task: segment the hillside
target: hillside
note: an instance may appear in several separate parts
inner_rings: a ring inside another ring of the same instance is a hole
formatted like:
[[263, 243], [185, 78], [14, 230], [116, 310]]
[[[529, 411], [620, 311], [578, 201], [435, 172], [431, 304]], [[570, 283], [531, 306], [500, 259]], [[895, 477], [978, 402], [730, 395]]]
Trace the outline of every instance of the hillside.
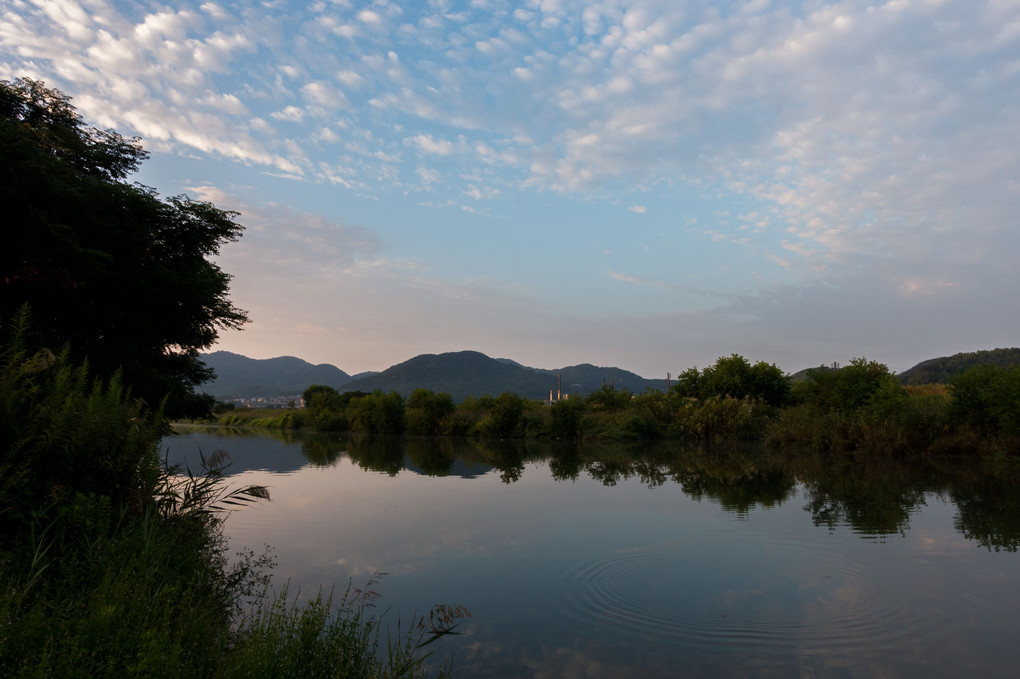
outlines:
[[217, 378], [203, 385], [202, 390], [219, 399], [264, 398], [288, 395], [300, 395], [310, 384], [324, 384], [340, 390], [352, 380], [351, 376], [333, 365], [326, 364], [314, 365], [298, 358], [286, 356], [268, 359], [255, 359], [224, 351], [218, 351], [200, 355], [202, 361], [216, 373]]
[[1020, 364], [1020, 348], [999, 348], [992, 350], [959, 353], [951, 356], [931, 359], [922, 362], [897, 376], [902, 385], [915, 385], [945, 383], [952, 377], [974, 366], [981, 365], [992, 365], [1002, 367], [1009, 367]]
[[806, 368], [790, 375], [790, 381], [793, 383], [808, 380], [808, 374], [812, 371], [829, 372], [833, 370], [831, 366], [821, 365], [819, 366], [810, 368]]
[[252, 359], [225, 350], [201, 355], [202, 360], [217, 373], [217, 378], [204, 386], [204, 391], [220, 399], [249, 399], [299, 395], [311, 384], [324, 384], [342, 391], [396, 391], [406, 396], [418, 388], [450, 393], [457, 402], [469, 396], [497, 395], [508, 390], [528, 398], [544, 399], [557, 390], [560, 378], [563, 393], [585, 395], [607, 383], [639, 394], [650, 388], [665, 390], [665, 380], [648, 380], [624, 369], [583, 364], [552, 370], [530, 368], [509, 359], [494, 359], [475, 351], [466, 351], [420, 355], [379, 373], [362, 373], [353, 377], [332, 365], [315, 365], [294, 357], [281, 357], [269, 359]]
[[557, 390], [559, 375], [561, 375], [563, 393], [576, 394], [587, 394], [607, 383], [639, 393], [650, 387], [665, 389], [665, 380], [648, 380], [626, 370], [584, 364], [553, 370], [531, 368], [507, 359], [494, 359], [474, 350], [439, 354], [424, 354], [394, 366], [373, 376], [351, 381], [343, 387], [342, 391], [396, 391], [406, 396], [417, 388], [427, 388], [437, 392], [449, 392], [456, 402], [470, 396], [495, 395], [508, 391], [533, 399], [545, 399]]
[[[559, 379], [563, 394], [586, 395], [606, 384], [627, 389], [636, 394], [651, 388], [665, 391], [665, 380], [646, 379], [624, 369], [583, 364], [556, 369], [539, 369], [526, 366], [507, 358], [491, 358], [477, 351], [465, 351], [420, 355], [378, 373], [369, 372], [351, 376], [333, 365], [325, 364], [315, 365], [294, 357], [255, 359], [224, 351], [200, 355], [202, 360], [217, 373], [217, 379], [203, 386], [205, 391], [220, 399], [267, 398], [298, 395], [312, 384], [324, 384], [342, 391], [396, 391], [407, 397], [417, 387], [450, 394], [458, 402], [469, 396], [496, 395], [508, 391], [533, 399], [544, 399], [557, 390]], [[991, 364], [1005, 367], [1020, 364], [1020, 348], [1010, 348], [963, 353], [924, 361], [897, 376], [902, 385], [945, 383], [951, 377], [974, 365]], [[831, 370], [827, 365], [801, 371], [791, 376], [792, 381], [805, 380], [808, 370]]]

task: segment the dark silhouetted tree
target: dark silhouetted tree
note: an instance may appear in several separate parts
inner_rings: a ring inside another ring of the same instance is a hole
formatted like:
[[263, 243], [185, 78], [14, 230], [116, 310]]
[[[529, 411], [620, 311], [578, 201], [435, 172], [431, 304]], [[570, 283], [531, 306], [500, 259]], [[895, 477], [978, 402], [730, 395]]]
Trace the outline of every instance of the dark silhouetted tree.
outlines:
[[106, 378], [121, 370], [123, 383], [154, 408], [167, 396], [166, 414], [171, 417], [205, 414], [215, 403], [211, 396], [195, 393], [195, 387], [213, 376], [200, 360], [197, 352], [214, 344], [220, 329], [241, 327], [247, 316], [227, 299], [230, 277], [211, 261], [223, 244], [237, 240], [243, 231], [232, 213], [184, 196], [161, 199], [154, 190], [126, 180], [147, 156], [137, 139], [126, 139], [115, 132], [86, 126], [66, 96], [30, 79], [0, 82], [0, 200], [4, 207], [4, 241], [0, 253], [0, 332], [7, 329], [24, 304], [31, 309], [31, 330], [38, 345], [56, 350], [69, 345], [72, 361], [86, 360], [93, 373]]

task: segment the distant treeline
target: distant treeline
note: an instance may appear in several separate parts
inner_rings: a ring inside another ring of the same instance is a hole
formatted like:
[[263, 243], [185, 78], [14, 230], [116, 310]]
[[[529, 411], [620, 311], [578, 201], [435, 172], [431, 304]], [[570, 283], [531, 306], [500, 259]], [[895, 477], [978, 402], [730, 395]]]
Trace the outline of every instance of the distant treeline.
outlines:
[[397, 392], [340, 392], [328, 386], [312, 385], [304, 393], [305, 408], [270, 411], [224, 411], [218, 417], [222, 425], [433, 436], [602, 440], [651, 439], [661, 438], [698, 441], [755, 440], [773, 444], [801, 444], [820, 450], [896, 453], [1020, 453], [1020, 366], [1005, 368], [992, 365], [977, 365], [950, 379], [948, 385], [903, 386], [885, 365], [859, 357], [842, 368], [810, 370], [803, 381], [792, 382], [775, 364], [751, 363], [737, 354], [719, 358], [712, 367], [686, 370], [667, 391], [651, 390], [638, 394], [608, 385], [588, 395], [549, 402], [526, 399], [510, 392], [455, 402], [450, 395], [419, 388], [406, 399]]

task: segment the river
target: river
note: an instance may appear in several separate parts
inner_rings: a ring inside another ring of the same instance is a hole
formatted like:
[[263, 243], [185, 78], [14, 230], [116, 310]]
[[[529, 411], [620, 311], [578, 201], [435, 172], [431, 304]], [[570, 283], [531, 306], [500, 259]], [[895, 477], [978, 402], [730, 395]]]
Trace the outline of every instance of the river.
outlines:
[[492, 677], [1013, 677], [1020, 666], [1018, 619], [1020, 615], [1020, 471], [1013, 465], [969, 460], [886, 460], [734, 446], [717, 448], [658, 443], [603, 446], [249, 433], [211, 428], [184, 428], [162, 443], [171, 459], [197, 465], [198, 454], [224, 450], [231, 458], [228, 483], [268, 485], [272, 499], [232, 512], [224, 523], [232, 548], [271, 546], [277, 560], [273, 582], [313, 594], [321, 588], [365, 587], [377, 573], [378, 610], [405, 622], [439, 603], [465, 606], [474, 616], [434, 646], [437, 660], [452, 659], [456, 677]]

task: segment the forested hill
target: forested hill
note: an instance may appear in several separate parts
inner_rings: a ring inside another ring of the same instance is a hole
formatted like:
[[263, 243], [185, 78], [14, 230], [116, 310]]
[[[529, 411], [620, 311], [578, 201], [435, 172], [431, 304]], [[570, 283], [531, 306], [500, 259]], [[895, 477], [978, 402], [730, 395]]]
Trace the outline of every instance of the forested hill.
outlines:
[[902, 385], [915, 385], [945, 383], [953, 376], [963, 372], [969, 368], [980, 365], [992, 365], [1000, 367], [1009, 367], [1020, 364], [1020, 348], [997, 348], [997, 349], [972, 352], [958, 353], [951, 356], [931, 359], [922, 362], [897, 376]]
[[378, 373], [367, 373], [352, 377], [332, 365], [314, 365], [292, 356], [259, 360], [223, 351], [201, 355], [202, 360], [217, 373], [217, 379], [204, 385], [204, 391], [220, 399], [271, 397], [300, 394], [311, 384], [324, 384], [342, 391], [396, 391], [406, 396], [419, 387], [438, 392], [448, 392], [458, 402], [469, 396], [496, 395], [509, 391], [527, 398], [544, 399], [557, 390], [559, 380], [564, 394], [585, 395], [607, 383], [640, 394], [650, 387], [665, 391], [665, 380], [648, 380], [624, 369], [584, 364], [553, 370], [531, 368], [507, 359], [495, 359], [475, 351], [464, 351], [439, 354], [423, 354]]
[[551, 390], [555, 395], [560, 381], [564, 394], [586, 395], [607, 383], [640, 394], [648, 388], [665, 389], [665, 380], [648, 380], [624, 369], [584, 364], [553, 370], [531, 368], [506, 359], [494, 359], [474, 350], [439, 354], [424, 354], [394, 366], [376, 375], [352, 381], [344, 386], [342, 391], [356, 390], [370, 392], [375, 390], [396, 391], [406, 396], [418, 388], [427, 388], [436, 392], [448, 392], [458, 402], [469, 396], [496, 395], [509, 391], [526, 398], [547, 399]]
[[333, 365], [326, 364], [314, 365], [301, 359], [287, 356], [268, 359], [254, 359], [226, 351], [219, 351], [200, 355], [201, 360], [216, 372], [217, 378], [203, 385], [202, 390], [219, 399], [251, 398], [301, 394], [311, 384], [324, 384], [340, 390], [352, 380], [351, 376]]

